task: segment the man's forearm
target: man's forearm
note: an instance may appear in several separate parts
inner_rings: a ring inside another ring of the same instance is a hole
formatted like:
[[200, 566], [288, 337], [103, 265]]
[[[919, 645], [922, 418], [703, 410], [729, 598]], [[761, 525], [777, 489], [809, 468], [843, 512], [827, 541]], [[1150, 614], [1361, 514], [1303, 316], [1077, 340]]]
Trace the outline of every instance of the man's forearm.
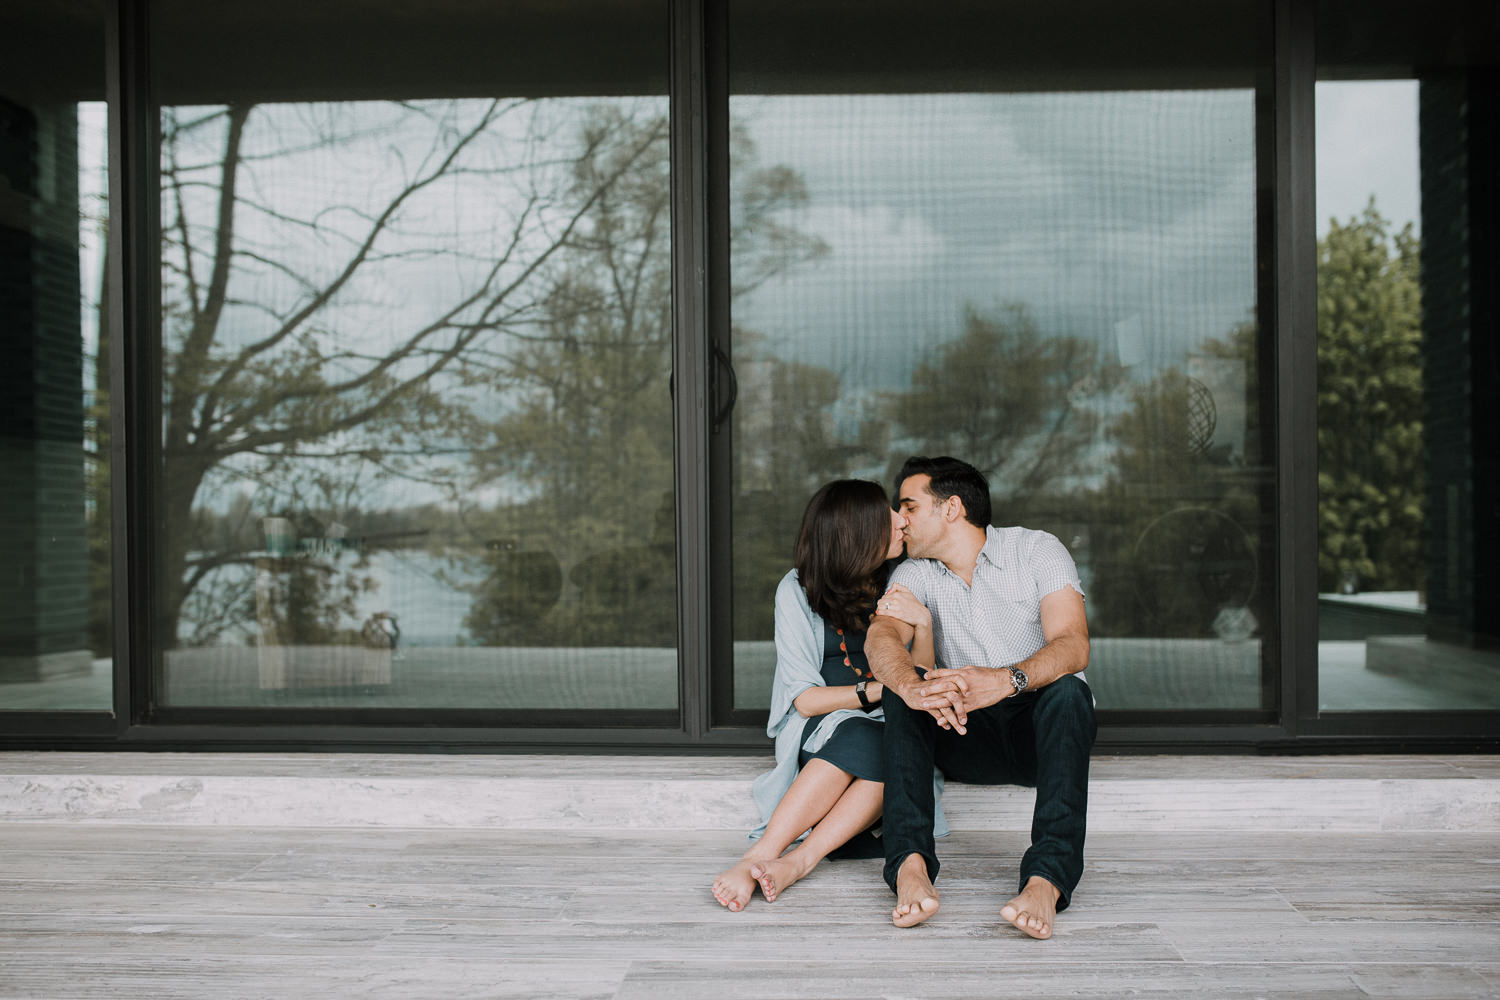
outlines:
[[916, 671], [904, 637], [899, 626], [890, 621], [877, 618], [871, 625], [866, 635], [865, 652], [872, 671], [886, 689], [898, 692], [904, 687], [918, 682], [920, 678]]
[[1086, 668], [1089, 656], [1089, 642], [1087, 637], [1070, 634], [1056, 637], [1030, 657], [1014, 666], [1026, 673], [1029, 690], [1046, 686], [1067, 675], [1079, 672]]

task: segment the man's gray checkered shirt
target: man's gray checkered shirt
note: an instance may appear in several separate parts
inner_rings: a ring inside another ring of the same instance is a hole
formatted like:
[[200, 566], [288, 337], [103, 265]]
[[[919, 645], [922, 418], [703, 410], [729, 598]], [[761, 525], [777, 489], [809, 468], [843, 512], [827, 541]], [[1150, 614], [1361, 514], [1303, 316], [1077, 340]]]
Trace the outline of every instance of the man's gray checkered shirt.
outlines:
[[1041, 598], [1066, 586], [1083, 594], [1075, 563], [1061, 541], [1047, 532], [1019, 527], [997, 528], [990, 525], [969, 586], [937, 559], [908, 559], [896, 568], [889, 581], [908, 587], [932, 614], [937, 667], [987, 666], [1006, 667], [1027, 659], [1047, 643], [1040, 620]]

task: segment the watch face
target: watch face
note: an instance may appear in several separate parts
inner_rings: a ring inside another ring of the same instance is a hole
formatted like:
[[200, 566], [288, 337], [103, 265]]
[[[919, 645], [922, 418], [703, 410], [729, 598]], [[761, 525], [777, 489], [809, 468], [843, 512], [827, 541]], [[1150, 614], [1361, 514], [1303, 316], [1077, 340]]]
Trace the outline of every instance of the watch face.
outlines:
[[1026, 674], [1022, 671], [1013, 667], [1011, 673], [1013, 684], [1018, 693], [1025, 690], [1028, 686], [1029, 680]]

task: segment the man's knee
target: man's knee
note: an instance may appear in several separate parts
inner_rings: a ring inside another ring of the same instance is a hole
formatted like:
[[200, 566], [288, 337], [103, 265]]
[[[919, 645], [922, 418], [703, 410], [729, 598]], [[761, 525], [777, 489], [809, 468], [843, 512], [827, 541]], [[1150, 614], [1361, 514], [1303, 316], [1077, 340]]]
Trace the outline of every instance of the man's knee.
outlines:
[[885, 716], [888, 722], [896, 719], [909, 720], [918, 714], [929, 715], [925, 711], [911, 708], [892, 690], [886, 689], [882, 696], [882, 704]]
[[897, 696], [887, 691], [883, 699], [886, 737], [889, 741], [893, 734], [902, 739], [923, 733], [923, 719], [931, 719], [930, 714], [923, 710], [910, 708]]
[[1094, 703], [1092, 694], [1086, 682], [1076, 675], [1066, 675], [1039, 691], [1038, 711], [1052, 715], [1072, 718], [1092, 726], [1094, 718]]

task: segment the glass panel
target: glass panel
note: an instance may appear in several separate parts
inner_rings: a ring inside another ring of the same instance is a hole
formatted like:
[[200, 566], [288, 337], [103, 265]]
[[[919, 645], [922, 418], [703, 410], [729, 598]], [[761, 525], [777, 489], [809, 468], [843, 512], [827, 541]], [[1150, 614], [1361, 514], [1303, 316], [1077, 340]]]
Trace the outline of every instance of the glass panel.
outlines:
[[1500, 86], [1492, 65], [1500, 40], [1493, 11], [1465, 22], [1444, 4], [1423, 12], [1368, 12], [1363, 6], [1326, 2], [1321, 8], [1317, 114], [1318, 207], [1319, 701], [1323, 710], [1500, 709], [1500, 664], [1495, 627], [1500, 591], [1486, 569], [1500, 553], [1497, 504], [1495, 374], [1496, 281], [1500, 219], [1491, 189], [1500, 173]]
[[0, 329], [4, 330], [5, 364], [0, 370], [0, 567], [0, 710], [110, 710], [113, 704], [110, 588], [108, 358], [104, 348], [104, 282], [108, 214], [103, 9], [97, 2], [66, 5], [19, 0], [0, 10]]
[[[626, 38], [648, 29], [649, 44], [594, 60], [597, 41], [573, 46], [576, 18], [479, 18], [464, 5], [453, 23], [388, 23], [390, 7], [344, 3], [291, 19], [236, 9], [234, 30], [266, 42], [207, 60], [192, 39], [220, 48], [226, 24], [204, 25], [199, 6], [163, 5], [161, 196], [164, 371], [160, 614], [166, 667], [162, 703], [173, 706], [289, 706], [600, 711], [675, 714], [678, 688], [670, 371], [670, 228], [664, 8], [605, 4], [604, 20], [627, 14]], [[343, 54], [342, 75], [289, 55], [323, 42]], [[482, 50], [485, 37], [507, 50], [526, 32], [532, 53], [517, 66]], [[278, 51], [282, 58], [230, 74], [242, 51]], [[480, 58], [512, 75], [489, 81], [471, 61]], [[353, 22], [363, 31], [355, 58], [341, 32]]]
[[[1269, 709], [1263, 645], [1274, 626], [1270, 467], [1260, 438], [1263, 349], [1257, 327], [1257, 112], [1253, 52], [1256, 24], [1250, 4], [1217, 4], [1211, 25], [1184, 6], [1149, 31], [1104, 4], [1052, 14], [949, 3], [927, 10], [914, 30], [903, 6], [877, 4], [861, 24], [822, 30], [835, 5], [800, 6], [773, 25], [758, 4], [734, 6], [731, 113], [737, 142], [781, 170], [772, 176], [737, 151], [732, 179], [735, 232], [776, 231], [782, 238], [773, 255], [734, 244], [733, 357], [740, 387], [734, 423], [735, 708], [764, 709], [773, 668], [772, 591], [790, 562], [801, 509], [818, 484], [841, 475], [873, 479], [887, 487], [905, 456], [955, 454], [989, 474], [998, 522], [1047, 529], [1068, 545], [1083, 577], [1094, 644], [1088, 676], [1102, 710]], [[777, 40], [784, 37], [819, 57], [798, 67]]]

